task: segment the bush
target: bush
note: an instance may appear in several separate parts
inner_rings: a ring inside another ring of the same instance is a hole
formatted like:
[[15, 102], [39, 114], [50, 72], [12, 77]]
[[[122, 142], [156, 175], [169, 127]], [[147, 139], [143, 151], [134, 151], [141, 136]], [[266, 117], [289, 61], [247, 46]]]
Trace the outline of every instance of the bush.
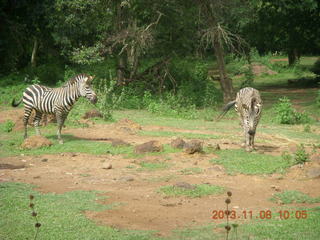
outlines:
[[303, 164], [307, 162], [308, 160], [309, 162], [309, 155], [306, 151], [303, 144], [300, 144], [296, 152], [295, 153], [294, 160], [296, 165], [297, 164]]
[[318, 58], [317, 61], [316, 61], [311, 69], [311, 71], [317, 75], [320, 75], [320, 58]]
[[295, 124], [310, 123], [310, 117], [305, 113], [301, 113], [296, 111], [292, 106], [291, 101], [286, 97], [282, 97], [284, 98], [280, 98], [278, 103], [277, 103], [275, 107], [276, 115], [276, 119], [279, 123], [284, 124]]
[[316, 104], [319, 109], [320, 107], [320, 90], [318, 90], [318, 93], [316, 99]]

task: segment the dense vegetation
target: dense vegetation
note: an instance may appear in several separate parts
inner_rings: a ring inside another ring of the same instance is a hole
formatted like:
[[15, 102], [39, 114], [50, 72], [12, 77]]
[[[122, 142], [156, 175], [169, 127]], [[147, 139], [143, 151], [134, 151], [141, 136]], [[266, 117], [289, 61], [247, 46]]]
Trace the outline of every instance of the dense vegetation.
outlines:
[[[29, 1], [25, 0], [15, 1], [4, 0], [0, 4], [0, 19], [3, 24], [0, 33], [0, 69], [1, 85], [40, 83], [55, 86], [77, 73], [86, 72], [97, 76], [96, 85], [104, 95], [107, 86], [107, 92], [130, 100], [123, 104], [127, 108], [150, 108], [157, 111], [145, 101], [161, 96], [162, 101], [169, 102], [180, 110], [181, 103], [192, 108], [196, 107], [211, 106], [221, 100], [223, 95], [225, 101], [233, 97], [234, 87], [231, 79], [236, 75], [244, 74], [244, 85], [250, 84], [253, 79], [250, 67], [240, 68], [256, 60], [258, 55], [275, 54], [287, 55], [291, 66], [297, 62], [302, 54], [316, 55], [320, 53], [319, 38], [319, 4], [317, 0], [297, 1], [250, 0], [246, 1], [234, 0], [183, 0], [148, 1], [124, 0], [111, 1], [107, 0], [86, 1], [82, 0], [63, 1], [59, 0]], [[220, 86], [213, 82], [214, 77], [220, 79]]]

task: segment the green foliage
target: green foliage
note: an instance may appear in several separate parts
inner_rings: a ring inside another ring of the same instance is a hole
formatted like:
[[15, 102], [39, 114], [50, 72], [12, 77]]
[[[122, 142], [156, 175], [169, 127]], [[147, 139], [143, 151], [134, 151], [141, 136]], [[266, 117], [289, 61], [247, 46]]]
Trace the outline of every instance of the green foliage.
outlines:
[[[89, 140], [84, 140], [74, 137], [70, 135], [61, 135], [64, 140], [64, 144], [58, 144], [56, 133], [56, 126], [43, 129], [43, 135], [53, 142], [53, 146], [29, 150], [25, 150], [20, 148], [23, 140], [22, 132], [12, 132], [8, 134], [3, 133], [0, 137], [2, 144], [0, 147], [0, 157], [6, 156], [19, 155], [21, 154], [30, 155], [57, 154], [65, 152], [77, 152], [91, 154], [132, 154], [133, 150], [134, 149], [130, 146], [113, 147], [111, 144]], [[46, 132], [49, 130], [49, 134]], [[81, 146], [81, 148], [78, 147]]]
[[314, 74], [319, 75], [320, 75], [320, 58], [318, 58], [312, 67], [311, 70]]
[[283, 204], [302, 203], [319, 203], [320, 201], [320, 197], [316, 198], [313, 198], [308, 195], [303, 193], [299, 191], [293, 190], [288, 190], [283, 192], [274, 194], [272, 198], [269, 200], [276, 202], [280, 202]]
[[0, 128], [1, 132], [10, 132], [12, 131], [14, 126], [15, 126], [15, 123], [13, 121], [9, 120], [5, 121], [5, 122], [0, 124]]
[[163, 162], [144, 162], [144, 161], [138, 164], [142, 167], [137, 170], [146, 170], [151, 171], [162, 170], [167, 168], [170, 166], [167, 163]]
[[184, 196], [192, 198], [195, 198], [210, 195], [217, 195], [222, 193], [226, 190], [223, 187], [214, 185], [204, 184], [197, 184], [199, 185], [194, 185], [195, 189], [189, 189], [181, 187], [175, 186], [164, 186], [159, 189], [159, 193], [160, 192], [168, 196], [176, 197], [180, 196]]
[[319, 89], [317, 95], [316, 100], [316, 104], [319, 109], [320, 107], [320, 91]]
[[196, 167], [192, 168], [186, 168], [181, 170], [180, 172], [184, 175], [188, 175], [199, 174], [203, 172], [203, 169]]
[[100, 204], [98, 200], [103, 200], [106, 198], [100, 194], [103, 192], [93, 191], [71, 191], [61, 194], [52, 193], [42, 194], [34, 190], [32, 186], [20, 183], [2, 182], [0, 184], [1, 195], [0, 202], [0, 210], [3, 217], [0, 220], [1, 231], [0, 232], [0, 239], [12, 240], [21, 239], [34, 239], [34, 220], [32, 219], [28, 196], [32, 194], [41, 226], [38, 239], [62, 239], [66, 240], [81, 239], [103, 239], [130, 240], [141, 239], [141, 240], [158, 239], [149, 232], [140, 231], [122, 232], [107, 226], [102, 226], [89, 219], [85, 214], [86, 211], [104, 211], [112, 208], [112, 205]]
[[300, 144], [298, 147], [297, 151], [295, 152], [294, 159], [295, 164], [303, 164], [307, 162], [307, 161], [311, 161], [309, 159], [309, 154], [307, 153], [303, 144]]
[[124, 97], [124, 91], [123, 91], [119, 94], [115, 94], [116, 81], [114, 81], [110, 75], [109, 81], [106, 79], [102, 79], [100, 82], [99, 92], [98, 96], [99, 100], [97, 105], [99, 109], [103, 116], [104, 120], [111, 120], [113, 119], [112, 115], [112, 111], [118, 107], [121, 101]]
[[276, 113], [276, 121], [282, 124], [297, 124], [310, 123], [311, 119], [310, 118], [306, 113], [302, 113], [298, 112], [293, 108], [290, 100], [286, 97], [281, 97], [283, 98], [280, 98], [278, 103], [276, 104], [274, 108]]
[[304, 130], [302, 131], [309, 133], [311, 132], [311, 128], [309, 124], [308, 124], [304, 126]]
[[210, 160], [210, 162], [223, 165], [229, 174], [241, 173], [250, 175], [257, 174], [270, 174], [276, 172], [283, 172], [287, 168], [293, 165], [290, 161], [285, 161], [279, 156], [273, 156], [264, 154], [254, 153], [249, 153], [242, 150], [222, 150], [215, 153], [219, 156], [219, 158]]

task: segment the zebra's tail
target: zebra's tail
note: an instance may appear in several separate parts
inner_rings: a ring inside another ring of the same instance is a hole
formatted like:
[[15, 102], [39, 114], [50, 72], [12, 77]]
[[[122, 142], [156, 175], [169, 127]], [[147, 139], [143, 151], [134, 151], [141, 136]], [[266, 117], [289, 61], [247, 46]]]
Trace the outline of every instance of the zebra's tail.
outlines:
[[18, 107], [16, 106], [20, 105], [21, 101], [22, 103], [22, 97], [19, 102], [16, 103], [14, 98], [12, 101], [12, 105], [11, 103], [12, 107]]
[[232, 101], [226, 104], [223, 109], [222, 113], [216, 118], [216, 121], [218, 121], [223, 117], [224, 117], [225, 114], [235, 105], [236, 101], [235, 99], [234, 101]]

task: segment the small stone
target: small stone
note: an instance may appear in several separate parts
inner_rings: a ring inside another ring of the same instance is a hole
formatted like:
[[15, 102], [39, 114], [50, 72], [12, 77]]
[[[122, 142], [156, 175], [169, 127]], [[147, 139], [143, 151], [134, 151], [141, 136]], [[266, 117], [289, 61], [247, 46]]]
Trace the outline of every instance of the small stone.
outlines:
[[275, 185], [271, 185], [271, 188], [276, 191], [279, 192], [281, 191], [280, 187]]
[[180, 149], [184, 148], [184, 147], [186, 143], [182, 138], [177, 138], [171, 141], [171, 145], [173, 148], [177, 148]]
[[102, 166], [103, 169], [112, 169], [112, 164], [110, 163], [103, 163]]
[[135, 153], [140, 154], [146, 153], [149, 152], [159, 152], [163, 151], [163, 147], [161, 143], [157, 141], [150, 141], [136, 146], [135, 149]]
[[48, 160], [49, 159], [45, 158], [41, 160], [43, 162], [47, 162]]
[[177, 182], [174, 186], [176, 187], [188, 189], [194, 189], [197, 187], [195, 186], [185, 182]]
[[203, 146], [202, 148], [203, 143], [201, 141], [197, 140], [191, 140], [191, 141], [185, 144], [185, 152], [189, 154], [193, 154], [197, 152], [203, 152]]
[[125, 176], [118, 179], [121, 181], [127, 182], [131, 181], [134, 181], [134, 178], [131, 176]]

